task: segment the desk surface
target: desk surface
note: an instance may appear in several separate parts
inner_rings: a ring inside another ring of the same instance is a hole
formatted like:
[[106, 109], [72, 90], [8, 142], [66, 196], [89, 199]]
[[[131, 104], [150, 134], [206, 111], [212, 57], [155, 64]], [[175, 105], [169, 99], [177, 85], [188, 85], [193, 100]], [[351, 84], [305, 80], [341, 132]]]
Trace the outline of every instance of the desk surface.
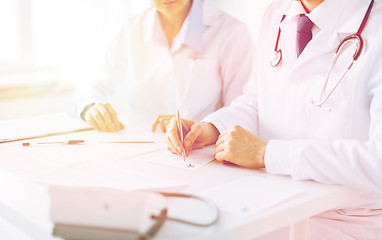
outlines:
[[[287, 201], [255, 214], [249, 215], [240, 215], [220, 209], [220, 219], [216, 225], [205, 228], [194, 227], [174, 222], [166, 221], [154, 239], [250, 239], [303, 220], [324, 211], [335, 208], [349, 201], [357, 196], [356, 191], [340, 186], [320, 184], [312, 181], [295, 181], [287, 176], [277, 176], [268, 174], [261, 170], [253, 170], [223, 165], [216, 162], [212, 162], [201, 168], [196, 170], [179, 169], [150, 163], [146, 160], [155, 156], [155, 152], [139, 154], [134, 157], [121, 158], [117, 153], [137, 152], [142, 153], [142, 146], [117, 144], [100, 152], [101, 146], [95, 143], [83, 146], [78, 146], [75, 151], [86, 151], [87, 155], [92, 148], [98, 157], [113, 156], [119, 160], [106, 162], [119, 168], [128, 168], [154, 178], [171, 180], [186, 183], [185, 187], [177, 190], [181, 192], [196, 194], [202, 191], [248, 176], [255, 176], [276, 184], [286, 184], [302, 189], [303, 193]], [[4, 159], [0, 159], [0, 214], [4, 219], [34, 239], [58, 239], [51, 236], [53, 225], [49, 218], [49, 197], [46, 186], [35, 182], [24, 176], [17, 174], [3, 167], [1, 163]], [[0, 129], [7, 125], [7, 129], [14, 127], [13, 129], [22, 129], [28, 121], [15, 121], [12, 127], [12, 121], [7, 121], [5, 125], [0, 124]], [[155, 134], [156, 141], [148, 148], [155, 149], [164, 148], [163, 136], [160, 132]], [[0, 144], [0, 152], [13, 148], [20, 147], [20, 143]], [[242, 186], [248, 188], [248, 191], [257, 191], [249, 186]], [[40, 124], [44, 123], [43, 118], [39, 118]], [[80, 132], [75, 135], [66, 137], [77, 137]], [[261, 192], [263, 197], [268, 194]], [[52, 137], [48, 141], [56, 139]]]

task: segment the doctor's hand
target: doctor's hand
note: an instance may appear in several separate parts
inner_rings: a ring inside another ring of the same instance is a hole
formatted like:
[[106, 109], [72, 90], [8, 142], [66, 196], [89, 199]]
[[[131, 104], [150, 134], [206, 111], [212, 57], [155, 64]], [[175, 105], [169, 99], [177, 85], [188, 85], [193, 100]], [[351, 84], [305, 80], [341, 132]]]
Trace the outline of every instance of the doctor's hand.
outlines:
[[102, 132], [116, 132], [121, 130], [125, 128], [123, 124], [120, 122], [116, 113], [109, 103], [104, 104], [102, 103], [96, 103], [85, 112], [84, 117], [86, 122], [87, 122], [95, 129]]
[[173, 117], [175, 117], [175, 115], [158, 115], [155, 121], [152, 126], [152, 132], [156, 132], [155, 131], [158, 125], [159, 124], [163, 133], [167, 132], [166, 131], [166, 128], [167, 126], [170, 122]]
[[192, 149], [199, 149], [214, 143], [216, 142], [220, 133], [211, 123], [203, 122], [197, 122], [190, 120], [182, 119], [183, 130], [184, 140], [184, 146], [183, 146], [179, 137], [176, 120], [176, 118], [172, 118], [166, 129], [166, 143], [169, 151], [181, 155], [184, 147], [187, 157]]
[[241, 166], [249, 168], [265, 168], [264, 160], [264, 156], [266, 147], [268, 142], [262, 139], [242, 128], [238, 126], [234, 126], [221, 135], [216, 143], [215, 156], [216, 160], [222, 162], [226, 161]]

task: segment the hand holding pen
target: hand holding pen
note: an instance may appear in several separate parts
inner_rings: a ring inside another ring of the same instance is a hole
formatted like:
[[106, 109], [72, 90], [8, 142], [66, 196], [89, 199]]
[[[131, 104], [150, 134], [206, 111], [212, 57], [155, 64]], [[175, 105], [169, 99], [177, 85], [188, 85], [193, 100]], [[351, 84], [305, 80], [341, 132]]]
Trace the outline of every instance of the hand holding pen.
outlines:
[[199, 149], [212, 144], [216, 143], [219, 136], [219, 132], [211, 123], [203, 122], [196, 122], [192, 120], [182, 119], [179, 116], [183, 132], [184, 138], [180, 138], [180, 132], [177, 130], [181, 128], [177, 124], [176, 118], [173, 118], [169, 124], [166, 129], [166, 134], [165, 141], [169, 151], [175, 154], [182, 155], [184, 151], [187, 158], [192, 148], [193, 149]]

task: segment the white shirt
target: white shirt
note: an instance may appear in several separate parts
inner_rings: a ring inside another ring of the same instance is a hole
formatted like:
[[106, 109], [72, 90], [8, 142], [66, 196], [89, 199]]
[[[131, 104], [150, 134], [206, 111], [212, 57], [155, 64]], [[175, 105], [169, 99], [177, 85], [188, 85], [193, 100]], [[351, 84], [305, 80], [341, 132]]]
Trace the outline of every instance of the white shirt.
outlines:
[[253, 66], [254, 48], [247, 26], [230, 16], [199, 0], [194, 0], [190, 11], [179, 33], [175, 38], [170, 49], [166, 38], [159, 21], [156, 9], [152, 8], [133, 18], [127, 23], [109, 54], [102, 68], [102, 72], [95, 80], [80, 87], [75, 96], [75, 102], [73, 113], [78, 116], [87, 104], [95, 102], [110, 102], [114, 96], [123, 96], [123, 109], [117, 109], [117, 113], [121, 112], [134, 120], [152, 122], [158, 114], [174, 114], [176, 109], [179, 109], [182, 117], [196, 120], [200, 120], [205, 116], [223, 106], [227, 105], [236, 97], [242, 93], [242, 89], [249, 77]]
[[[264, 15], [258, 41], [259, 46], [255, 69], [256, 75], [249, 81], [244, 90], [244, 94], [236, 99], [230, 106], [208, 116], [204, 120], [212, 123], [222, 132], [234, 125], [240, 125], [265, 139], [269, 140], [265, 153], [265, 164], [267, 172], [275, 174], [286, 174], [297, 180], [311, 179], [323, 183], [340, 184], [361, 190], [360, 198], [345, 206], [320, 214], [311, 220], [327, 225], [327, 231], [314, 229], [315, 224], [311, 224], [309, 239], [382, 239], [382, 26], [382, 1], [376, 0], [369, 19], [362, 34], [365, 45], [360, 56], [328, 99], [321, 108], [313, 106], [312, 99], [317, 99], [323, 87], [326, 74], [334, 57], [337, 47], [346, 36], [356, 33], [369, 5], [371, 0], [326, 0], [308, 15], [315, 25], [313, 29], [313, 38], [298, 58], [296, 50], [296, 34], [299, 14], [304, 13], [300, 1], [279, 0], [272, 3]], [[345, 71], [354, 52], [354, 47], [348, 45], [345, 51], [339, 58], [333, 70], [328, 85], [327, 91], [339, 80], [338, 76]], [[270, 66], [269, 56], [274, 51], [279, 25], [281, 29], [280, 45], [283, 55], [281, 64], [274, 68]], [[280, 25], [283, 14], [287, 16]]]

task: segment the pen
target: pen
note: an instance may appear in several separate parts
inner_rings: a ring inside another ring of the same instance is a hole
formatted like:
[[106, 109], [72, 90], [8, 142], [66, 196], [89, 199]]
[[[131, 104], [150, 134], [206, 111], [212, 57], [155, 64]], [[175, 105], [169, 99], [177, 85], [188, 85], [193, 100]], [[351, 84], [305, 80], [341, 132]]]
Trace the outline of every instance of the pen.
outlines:
[[178, 131], [181, 141], [183, 147], [182, 156], [182, 157], [185, 162], [186, 156], [184, 147], [183, 138], [183, 131], [182, 124], [179, 112], [179, 110], [177, 110], [176, 113], [176, 118]]
[[0, 144], [4, 143], [8, 143], [12, 142], [28, 140], [40, 138], [56, 136], [68, 134], [80, 132], [87, 131], [91, 131], [95, 129], [89, 128], [84, 128], [82, 129], [78, 129], [70, 131], [58, 132], [44, 134], [32, 136], [25, 137], [13, 139], [4, 139], [0, 140]]
[[[69, 140], [66, 142], [40, 142], [36, 144], [62, 144], [75, 145], [84, 143], [84, 140]], [[29, 142], [26, 142], [22, 143], [22, 146], [30, 146], [30, 143]]]

